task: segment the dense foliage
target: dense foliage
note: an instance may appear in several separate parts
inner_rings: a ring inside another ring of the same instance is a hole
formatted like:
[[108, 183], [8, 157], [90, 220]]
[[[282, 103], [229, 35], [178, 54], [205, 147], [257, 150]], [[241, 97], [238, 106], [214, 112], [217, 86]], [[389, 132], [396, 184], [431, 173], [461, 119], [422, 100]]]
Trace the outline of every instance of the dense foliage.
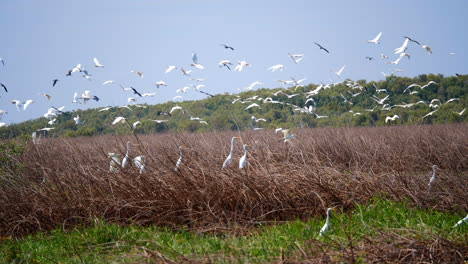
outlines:
[[[316, 89], [319, 85], [311, 84], [304, 87], [285, 89], [275, 97], [273, 93], [282, 89], [262, 89], [244, 92], [237, 95], [221, 94], [198, 101], [172, 102], [141, 107], [132, 107], [133, 111], [126, 108], [114, 107], [107, 111], [100, 112], [96, 109], [86, 110], [78, 110], [61, 115], [57, 118], [58, 124], [47, 135], [52, 136], [88, 136], [104, 134], [130, 134], [130, 130], [127, 124], [111, 124], [117, 116], [124, 116], [130, 124], [139, 120], [143, 123], [135, 129], [135, 133], [153, 133], [167, 131], [183, 132], [200, 132], [218, 130], [243, 130], [258, 127], [268, 128], [285, 127], [330, 127], [353, 126], [375, 126], [386, 125], [385, 118], [397, 114], [400, 118], [387, 124], [428, 124], [466, 122], [468, 118], [468, 113], [458, 114], [468, 106], [468, 75], [445, 77], [443, 75], [425, 74], [413, 78], [390, 76], [383, 81], [369, 82], [361, 79], [353, 84], [362, 87], [362, 91], [351, 87], [344, 82], [322, 90], [316, 95], [311, 96], [315, 102], [308, 101], [305, 93]], [[47, 118], [40, 118], [0, 129], [0, 138], [9, 138], [31, 133], [43, 127], [49, 127]], [[365, 111], [378, 105], [371, 97], [383, 98], [388, 94], [389, 98], [385, 103], [395, 107], [388, 110], [381, 110], [382, 104], [372, 111]], [[301, 107], [313, 105], [317, 114], [329, 117], [320, 119], [313, 114], [296, 111], [291, 104]], [[171, 116], [157, 116], [158, 111], [169, 111], [175, 104], [184, 107], [185, 113], [177, 111]], [[423, 89], [415, 88], [402, 93], [413, 82], [422, 86], [430, 81], [437, 82]], [[85, 123], [77, 126], [72, 118], [78, 114]], [[269, 97], [288, 104], [263, 103]], [[429, 108], [432, 99], [438, 99], [439, 108]], [[208, 124], [203, 124], [196, 120], [190, 120], [190, 116], [203, 118]], [[166, 123], [157, 124], [149, 119], [169, 119]], [[265, 118], [267, 122], [254, 123], [252, 117]], [[257, 103], [262, 107], [243, 110], [252, 103]], [[435, 109], [440, 109], [432, 115], [425, 118], [421, 118]], [[348, 98], [352, 104], [344, 102], [341, 94]], [[289, 99], [285, 94], [301, 94]], [[405, 108], [400, 105], [414, 103], [413, 106]], [[445, 104], [450, 98], [457, 98], [458, 100]], [[384, 89], [388, 92], [378, 93], [376, 89]], [[259, 97], [242, 102], [256, 95]], [[414, 95], [408, 91], [418, 91]], [[239, 96], [241, 100], [233, 103]], [[353, 97], [351, 93], [355, 94], [362, 93]], [[421, 101], [425, 103], [415, 104]]]

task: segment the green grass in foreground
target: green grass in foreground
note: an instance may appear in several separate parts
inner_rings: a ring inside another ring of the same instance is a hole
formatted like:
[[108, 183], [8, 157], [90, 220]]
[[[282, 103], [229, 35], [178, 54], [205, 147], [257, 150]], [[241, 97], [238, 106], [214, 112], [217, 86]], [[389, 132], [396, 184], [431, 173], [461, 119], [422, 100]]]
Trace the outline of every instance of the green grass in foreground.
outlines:
[[303, 245], [312, 239], [318, 239], [325, 244], [336, 245], [348, 243], [351, 236], [354, 242], [365, 238], [379, 236], [379, 231], [395, 232], [402, 236], [416, 240], [436, 236], [449, 240], [463, 243], [467, 241], [467, 225], [456, 228], [451, 227], [465, 215], [415, 209], [403, 203], [396, 203], [379, 199], [365, 205], [357, 205], [352, 212], [342, 213], [338, 210], [332, 213], [330, 230], [328, 236], [319, 238], [318, 232], [324, 223], [324, 217], [313, 219], [307, 222], [296, 221], [254, 228], [237, 235], [227, 234], [222, 235], [202, 234], [186, 231], [176, 231], [164, 228], [131, 226], [124, 227], [111, 224], [98, 224], [89, 228], [82, 228], [67, 232], [58, 229], [46, 234], [37, 234], [21, 239], [0, 240], [0, 263], [139, 263], [163, 257], [172, 260], [178, 261], [190, 259], [224, 263], [229, 262], [239, 263], [250, 262], [259, 263], [277, 260], [281, 250], [288, 256], [300, 256]]

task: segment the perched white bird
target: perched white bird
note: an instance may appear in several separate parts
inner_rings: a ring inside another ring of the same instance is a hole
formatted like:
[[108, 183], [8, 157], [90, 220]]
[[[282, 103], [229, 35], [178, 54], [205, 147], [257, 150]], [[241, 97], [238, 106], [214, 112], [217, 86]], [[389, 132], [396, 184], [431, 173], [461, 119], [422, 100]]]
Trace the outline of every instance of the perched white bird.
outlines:
[[24, 102], [23, 109], [24, 110], [26, 110], [28, 106], [32, 103], [34, 103], [34, 100], [27, 100]]
[[138, 156], [133, 159], [134, 166], [139, 169], [139, 173], [142, 174], [145, 172], [145, 156], [141, 155], [142, 156]]
[[267, 70], [271, 70], [273, 72], [278, 71], [276, 70], [283, 71], [285, 69], [284, 65], [280, 64], [276, 64], [278, 65], [274, 65], [267, 69]]
[[104, 67], [104, 64], [103, 66], [95, 56], [93, 60], [94, 61], [95, 67]]
[[390, 121], [396, 121], [394, 120], [399, 119], [401, 118], [397, 115], [395, 115], [391, 117], [389, 116], [387, 116], [385, 120], [385, 123], [388, 123]]
[[468, 215], [466, 216], [464, 216], [466, 217], [462, 219], [457, 222], [453, 227], [454, 228], [455, 228], [461, 225], [462, 224], [467, 224], [468, 222]]
[[250, 147], [249, 145], [245, 144], [243, 145], [244, 155], [240, 158], [239, 163], [239, 168], [241, 169], [245, 168], [245, 167], [247, 163], [247, 157], [248, 151], [248, 147]]
[[406, 51], [409, 41], [408, 37], [407, 39], [406, 37], [405, 40], [402, 45], [402, 46], [394, 50], [396, 52], [393, 54], [398, 54]]
[[120, 155], [115, 153], [109, 152], [108, 155], [109, 158], [111, 158], [109, 169], [109, 171], [115, 173], [119, 172], [119, 168], [121, 165], [121, 159]]
[[228, 156], [223, 163], [222, 167], [223, 169], [227, 167], [231, 164], [233, 159], [234, 145], [236, 139], [239, 139], [240, 141], [240, 137], [232, 137], [231, 142], [230, 152]]
[[334, 209], [332, 208], [328, 208], [326, 212], [327, 218], [326, 216], [326, 221], [324, 225], [320, 230], [319, 232], [319, 236], [321, 236], [326, 235], [326, 234], [328, 231], [330, 227], [330, 212]]
[[174, 170], [177, 171], [182, 166], [183, 160], [183, 154], [182, 149], [188, 149], [183, 146], [179, 146], [179, 157], [176, 163], [176, 166]]
[[343, 65], [341, 69], [337, 72], [335, 72], [336, 75], [340, 77], [342, 73], [345, 68], [346, 65]]
[[296, 64], [302, 60], [304, 56], [304, 54], [292, 54], [288, 53], [288, 55], [295, 63]]
[[174, 69], [178, 69], [177, 68], [176, 66], [168, 66], [165, 72], [166, 74], [174, 70]]
[[430, 188], [435, 182], [436, 178], [436, 171], [437, 167], [436, 165], [432, 165], [432, 175], [430, 179], [428, 184]]
[[114, 125], [118, 123], [125, 123], [126, 119], [124, 117], [120, 116], [116, 118], [112, 123], [112, 125]]
[[380, 44], [380, 41], [379, 41], [382, 34], [382, 32], [380, 32], [374, 39], [370, 40], [368, 40], [368, 43]]
[[126, 153], [123, 159], [121, 164], [122, 168], [125, 168], [128, 164], [130, 159], [130, 155], [129, 154], [131, 141], [127, 141], [126, 146]]

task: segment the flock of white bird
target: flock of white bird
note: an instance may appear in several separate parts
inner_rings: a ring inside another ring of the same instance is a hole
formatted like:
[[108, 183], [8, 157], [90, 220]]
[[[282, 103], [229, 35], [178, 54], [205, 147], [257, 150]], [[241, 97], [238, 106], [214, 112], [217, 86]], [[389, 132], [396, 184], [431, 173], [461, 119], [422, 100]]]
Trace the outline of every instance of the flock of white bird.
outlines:
[[[261, 104], [278, 104], [290, 106], [293, 112], [299, 112], [314, 115], [317, 119], [328, 118], [328, 116], [320, 115], [316, 112], [314, 97], [322, 90], [331, 88], [342, 83], [349, 88], [350, 98], [340, 93], [343, 103], [352, 105], [351, 99], [362, 95], [363, 86], [356, 82], [348, 80], [346, 81], [320, 85], [311, 91], [300, 93], [289, 93], [293, 90], [296, 91], [306, 79], [297, 80], [291, 76], [290, 80], [277, 80], [288, 87], [272, 94], [272, 97], [262, 98], [256, 95], [249, 98], [243, 99], [239, 96], [232, 100], [232, 104], [238, 103], [249, 104], [244, 110], [255, 108], [261, 109]], [[370, 112], [375, 110], [380, 106], [382, 111], [388, 111], [396, 107], [407, 108], [420, 104], [428, 104], [431, 111], [422, 117], [423, 119], [434, 114], [442, 104], [439, 99], [434, 99], [430, 102], [420, 101], [413, 103], [406, 103], [391, 105], [385, 102], [389, 100], [390, 94], [383, 97], [376, 96], [382, 93], [387, 93], [386, 89], [380, 89], [374, 84], [376, 92], [371, 98], [376, 104], [374, 108], [364, 110]], [[118, 173], [121, 168], [126, 168], [132, 161], [134, 166], [141, 173], [145, 173], [145, 156], [141, 155], [133, 158], [129, 155], [131, 145], [130, 140], [127, 144], [126, 154], [122, 160], [118, 153], [109, 152], [107, 156], [111, 159], [109, 171]], [[410, 59], [411, 55], [407, 53], [410, 43], [418, 45], [430, 55], [433, 50], [427, 45], [422, 45], [417, 41], [405, 35], [403, 44], [394, 50], [394, 54], [399, 54], [395, 61], [384, 61], [390, 64], [399, 65], [403, 57]], [[37, 133], [41, 131], [47, 132], [54, 129], [53, 125], [57, 124], [58, 115], [63, 114], [64, 106], [59, 108], [53, 107], [49, 108], [43, 116], [48, 119], [49, 127], [45, 127], [33, 132], [33, 142], [37, 143], [40, 138]], [[228, 60], [220, 60], [217, 66], [241, 73], [246, 67], [252, 67], [252, 63], [242, 60], [235, 64]], [[99, 98], [87, 89], [82, 93], [75, 92], [71, 103], [86, 104], [91, 100], [98, 102]], [[88, 80], [92, 80], [91, 76], [83, 65], [79, 64], [67, 72], [66, 77], [75, 74], [80, 74]], [[421, 90], [433, 85], [438, 85], [433, 80], [423, 85], [414, 83], [408, 86], [403, 93], [408, 91], [410, 95], [419, 93], [416, 88]], [[111, 125], [127, 124], [130, 130], [135, 129], [141, 124], [141, 119], [130, 124], [124, 116], [117, 116]], [[192, 90], [211, 96], [214, 96], [202, 90], [205, 85], [200, 84], [182, 87], [175, 92], [184, 94]], [[15, 99], [9, 101], [15, 105], [17, 111], [24, 111], [35, 101], [30, 99], [26, 100], [19, 100]], [[125, 87], [119, 84], [122, 92], [131, 92], [138, 97], [151, 97], [157, 94], [153, 92], [141, 93], [133, 87]], [[234, 144], [238, 137], [232, 137], [230, 153], [222, 165], [222, 169], [229, 167], [234, 159]], [[290, 99], [298, 96], [305, 96], [306, 100], [305, 105], [301, 107], [293, 104], [281, 101], [282, 97]], [[168, 74], [179, 69], [183, 76], [191, 76], [192, 70], [188, 70], [183, 67], [171, 65], [167, 67], [164, 73]], [[282, 141], [288, 142], [297, 137], [288, 129], [277, 128], [274, 133], [283, 132]], [[243, 169], [247, 166], [248, 144], [243, 144], [244, 153], [239, 160], [239, 168]], [[185, 115], [188, 111], [177, 105], [166, 112], [159, 111], [158, 115], [172, 116], [175, 111], [180, 111]], [[192, 62], [189, 67], [201, 70], [206, 69], [199, 61], [195, 51], [192, 55]], [[147, 107], [143, 105], [136, 104], [137, 98], [129, 96], [128, 101], [129, 105], [120, 106], [131, 111], [131, 107]], [[183, 163], [183, 149], [188, 149], [180, 145], [179, 150], [179, 157], [174, 170], [179, 170]], [[300, 63], [304, 58], [304, 54], [292, 54], [288, 53], [288, 57], [296, 64]], [[325, 235], [329, 228], [329, 219], [330, 211], [334, 208], [328, 208], [326, 223], [320, 231], [320, 235]], [[276, 64], [266, 69], [273, 72], [286, 70], [286, 66], [282, 64]], [[366, 42], [372, 44], [381, 44], [382, 31], [374, 38]], [[239, 90], [249, 91], [263, 83], [256, 81]], [[390, 115], [385, 118], [385, 124], [401, 118], [397, 115]], [[343, 75], [346, 65], [344, 65], [337, 71], [333, 71], [339, 79]], [[264, 118], [258, 118], [252, 115], [251, 120], [256, 124], [268, 121]], [[93, 58], [93, 62], [96, 69], [105, 67], [97, 58]], [[76, 125], [81, 125], [85, 123], [77, 114], [73, 119]], [[189, 119], [207, 125], [207, 121], [197, 117], [190, 116]], [[164, 81], [158, 81], [153, 84], [158, 88], [169, 85]], [[168, 122], [168, 119], [149, 119], [157, 124]], [[144, 78], [143, 72], [132, 70], [131, 72], [140, 78]], [[433, 166], [433, 175], [430, 180], [429, 187], [435, 182], [435, 166]], [[117, 84], [114, 80], [107, 80], [101, 85], [113, 85]], [[314, 43], [321, 49], [318, 51], [330, 52], [320, 44]], [[447, 100], [444, 104], [459, 101], [458, 97]], [[107, 111], [112, 107], [104, 107], [96, 111], [100, 112]], [[227, 45], [220, 44], [225, 48], [234, 52], [234, 48]], [[41, 93], [49, 101], [53, 97], [49, 94]], [[52, 86], [58, 85], [59, 79], [52, 80]], [[0, 109], [0, 120], [7, 111]], [[204, 79], [189, 78], [196, 82], [203, 82]], [[350, 110], [354, 117], [362, 113]], [[388, 55], [380, 54], [382, 60], [388, 59]], [[462, 116], [466, 109], [455, 113]], [[255, 125], [253, 130], [261, 130], [262, 128]], [[7, 88], [4, 84], [0, 84], [7, 93]], [[182, 96], [176, 95], [173, 100], [182, 98]], [[0, 122], [0, 123], [0, 128], [8, 125]], [[5, 66], [5, 62], [0, 58], [0, 62]], [[373, 57], [365, 57], [369, 60], [373, 60]], [[467, 221], [467, 217], [460, 221]], [[398, 72], [403, 70], [394, 69]], [[386, 77], [386, 73], [381, 73]]]

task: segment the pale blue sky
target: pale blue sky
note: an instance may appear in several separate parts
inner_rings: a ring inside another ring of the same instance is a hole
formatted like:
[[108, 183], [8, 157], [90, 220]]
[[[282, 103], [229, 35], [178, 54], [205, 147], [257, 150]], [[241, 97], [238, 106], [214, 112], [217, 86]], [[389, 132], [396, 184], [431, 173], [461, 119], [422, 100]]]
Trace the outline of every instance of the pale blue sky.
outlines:
[[[441, 73], [445, 75], [467, 74], [468, 54], [465, 49], [468, 38], [466, 33], [468, 1], [434, 1], [408, 0], [377, 1], [373, 0], [359, 1], [338, 0], [332, 1], [243, 1], [200, 0], [196, 1], [169, 0], [109, 1], [82, 0], [78, 1], [46, 0], [42, 1], [24, 0], [2, 0], [0, 4], [0, 58], [4, 58], [5, 66], [0, 66], [0, 82], [8, 86], [9, 94], [0, 89], [0, 109], [9, 111], [0, 122], [14, 123], [42, 116], [49, 107], [49, 102], [38, 93], [44, 92], [53, 96], [51, 106], [66, 106], [65, 110], [80, 109], [127, 104], [127, 98], [133, 96], [130, 92], [124, 92], [116, 85], [101, 86], [102, 82], [111, 79], [128, 86], [133, 86], [141, 92], [159, 92], [156, 97], [138, 98], [138, 103], [156, 104], [170, 100], [176, 95], [175, 90], [194, 83], [177, 71], [164, 75], [165, 67], [172, 65], [190, 68], [192, 50], [196, 52], [205, 70], [193, 69], [192, 78], [205, 78], [205, 91], [216, 94], [227, 92], [233, 93], [255, 81], [263, 81], [262, 87], [281, 87], [277, 79], [307, 78], [306, 83], [334, 82], [348, 78], [353, 79], [382, 80], [382, 72], [390, 73], [394, 68], [405, 70], [395, 75], [412, 77], [424, 73]], [[429, 55], [420, 47], [411, 43], [407, 52], [412, 55], [410, 60], [405, 59], [395, 67], [378, 57], [383, 52], [392, 61], [399, 57], [392, 52], [403, 43], [405, 34], [432, 48], [433, 54]], [[224, 68], [218, 68], [217, 61], [227, 59], [235, 63], [239, 60], [245, 60], [254, 66], [241, 72], [231, 72]], [[89, 89], [102, 100], [85, 105], [71, 104], [74, 91], [80, 93]], [[92, 75], [93, 81], [88, 81], [77, 74], [66, 78], [65, 73], [80, 62]], [[22, 100], [32, 99], [36, 101], [25, 111], [17, 112], [15, 106], [8, 102], [13, 99]], [[288, 52], [305, 54], [304, 59], [297, 65], [287, 56]], [[282, 64], [287, 68], [282, 72], [270, 72], [265, 69], [276, 64]], [[194, 91], [182, 95], [187, 99], [200, 99], [206, 97]], [[374, 38], [379, 32], [383, 32], [380, 45], [368, 44], [367, 40]], [[347, 65], [340, 79], [330, 71], [343, 66]], [[158, 89], [152, 84], [161, 80], [167, 81], [168, 86]], [[95, 68], [92, 60], [96, 56], [106, 67]], [[316, 41], [331, 51], [327, 55], [315, 46]], [[224, 50], [219, 43], [231, 44], [236, 51]], [[143, 71], [145, 77], [141, 80], [129, 70]], [[52, 81], [55, 77], [61, 80], [52, 89]], [[365, 60], [366, 56], [375, 57], [373, 61]]]

